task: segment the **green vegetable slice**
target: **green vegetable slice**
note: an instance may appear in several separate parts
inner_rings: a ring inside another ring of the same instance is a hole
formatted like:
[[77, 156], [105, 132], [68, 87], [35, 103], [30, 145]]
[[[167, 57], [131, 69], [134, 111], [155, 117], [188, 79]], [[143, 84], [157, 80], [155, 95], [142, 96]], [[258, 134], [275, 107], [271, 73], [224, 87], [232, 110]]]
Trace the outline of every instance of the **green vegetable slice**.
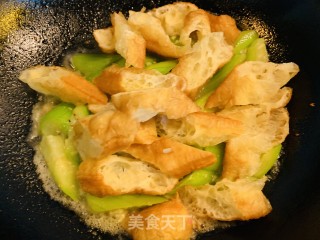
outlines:
[[173, 190], [166, 194], [166, 197], [172, 197], [178, 190], [184, 186], [200, 186], [214, 182], [217, 178], [216, 174], [211, 171], [204, 169], [200, 169], [193, 172], [186, 176], [175, 186]]
[[234, 54], [238, 54], [244, 51], [248, 46], [252, 44], [254, 40], [258, 39], [259, 37], [257, 32], [253, 30], [245, 30], [247, 31], [242, 31], [239, 35], [235, 42], [234, 47]]
[[65, 139], [61, 136], [47, 135], [42, 137], [42, 140], [40, 144], [41, 151], [47, 164], [49, 170], [56, 184], [59, 188], [63, 192], [67, 195], [74, 200], [79, 200], [79, 193], [78, 186], [76, 178], [76, 174], [78, 167], [78, 163], [75, 159], [71, 159], [68, 157], [74, 154], [72, 153], [65, 153], [69, 151], [65, 144]]
[[75, 70], [80, 72], [87, 80], [92, 81], [95, 77], [99, 76], [104, 69], [114, 63], [118, 61], [122, 58], [120, 55], [116, 54], [112, 54], [92, 53], [78, 53], [73, 55], [71, 59], [71, 63]]
[[246, 60], [246, 56], [247, 48], [259, 37], [256, 31], [252, 30], [248, 30], [246, 31], [242, 31], [237, 39], [235, 43], [234, 50], [234, 54], [230, 61], [221, 68], [203, 87], [200, 91], [196, 97], [196, 104], [203, 109], [209, 97], [230, 73], [236, 66], [242, 63]]
[[260, 178], [267, 174], [268, 172], [272, 167], [275, 163], [279, 157], [281, 150], [282, 146], [283, 145], [279, 144], [268, 151], [261, 156], [261, 163], [260, 167], [257, 172], [253, 175], [253, 177], [258, 178]]
[[[169, 36], [170, 39], [172, 43], [178, 46], [183, 46], [183, 45], [180, 41], [180, 35], [171, 35], [173, 36]], [[193, 41], [193, 38], [192, 39]]]
[[221, 143], [214, 146], [209, 146], [204, 148], [205, 151], [208, 151], [212, 153], [216, 156], [217, 161], [213, 164], [203, 169], [205, 169], [214, 172], [219, 175], [221, 174], [222, 170], [222, 166], [225, 150], [225, 143]]
[[222, 169], [222, 163], [224, 155], [225, 145], [225, 143], [222, 143], [214, 146], [210, 146], [200, 149], [203, 149], [212, 153], [216, 156], [217, 162], [209, 166], [195, 171], [186, 176], [176, 185], [174, 189], [167, 194], [166, 195], [170, 197], [170, 196], [174, 195], [177, 191], [177, 190], [186, 185], [197, 186], [214, 183], [218, 178], [221, 173]]
[[158, 62], [159, 61], [159, 57], [154, 55], [148, 54], [145, 59], [145, 67], [147, 67]]
[[[147, 67], [158, 62], [161, 59], [157, 56], [153, 55], [150, 54], [146, 56], [145, 61], [145, 67]], [[115, 62], [115, 64], [116, 64], [120, 67], [125, 67], [125, 62], [127, 61], [123, 58], [121, 58], [121, 59]]]
[[252, 44], [248, 47], [247, 52], [247, 56], [246, 60], [249, 61], [257, 61], [268, 62], [269, 60], [268, 54], [266, 46], [265, 41], [263, 38], [259, 38], [255, 40], [254, 40]]
[[81, 159], [79, 154], [74, 145], [72, 138], [68, 137], [70, 138], [65, 139], [65, 153], [67, 158], [74, 164], [78, 166], [81, 162]]
[[76, 122], [76, 121], [89, 115], [90, 113], [90, 112], [87, 106], [85, 105], [80, 105], [76, 106], [73, 110], [72, 115], [70, 118], [70, 123], [72, 124]]
[[178, 61], [176, 60], [166, 60], [168, 61], [164, 61], [152, 64], [146, 67], [146, 69], [154, 69], [158, 71], [163, 74], [167, 74], [168, 73], [177, 65]]
[[74, 106], [71, 104], [65, 103], [61, 103], [54, 107], [48, 112], [40, 119], [39, 127], [41, 136], [42, 135], [58, 135], [67, 136], [69, 132], [70, 126], [70, 121], [69, 121], [72, 115]]
[[234, 68], [238, 65], [244, 62], [246, 58], [246, 54], [242, 53], [238, 54], [235, 54], [228, 63], [227, 63], [206, 83], [202, 89], [198, 94], [196, 98], [196, 104], [203, 109], [207, 101], [210, 96], [223, 81]]
[[104, 212], [119, 209], [123, 209], [139, 207], [149, 206], [167, 201], [168, 199], [164, 197], [160, 196], [144, 195], [134, 194], [130, 194], [115, 196], [98, 197], [87, 194], [86, 196], [86, 200], [88, 205], [92, 211], [97, 212]]
[[123, 58], [121, 58], [121, 59], [115, 62], [115, 64], [116, 64], [120, 67], [125, 67], [125, 62], [127, 61]]

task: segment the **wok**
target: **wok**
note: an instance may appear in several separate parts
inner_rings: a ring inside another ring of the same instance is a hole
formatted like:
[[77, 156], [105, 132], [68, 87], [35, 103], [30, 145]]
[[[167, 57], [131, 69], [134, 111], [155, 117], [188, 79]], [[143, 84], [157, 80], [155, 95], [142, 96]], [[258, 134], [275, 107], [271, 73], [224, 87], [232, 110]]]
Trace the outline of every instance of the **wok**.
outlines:
[[[3, 30], [5, 24], [13, 24], [10, 20], [1, 21], [0, 34], [0, 167], [0, 239], [34, 240], [39, 239], [113, 239], [111, 236], [89, 228], [71, 211], [54, 201], [43, 191], [41, 182], [38, 180], [32, 160], [34, 152], [26, 140], [31, 124], [30, 118], [32, 107], [37, 101], [38, 95], [24, 84], [18, 81], [17, 76], [22, 69], [38, 64], [60, 64], [66, 53], [85, 48], [92, 49], [96, 47], [92, 37], [92, 30], [110, 25], [109, 14], [114, 11], [140, 10], [144, 6], [149, 9], [171, 2], [166, 0], [113, 1], [109, 0], [98, 1], [88, 0], [20, 0], [10, 3], [23, 10], [16, 11], [16, 24], [10, 31]], [[293, 97], [289, 105], [291, 131], [284, 144], [284, 153], [281, 157], [281, 170], [276, 179], [269, 182], [263, 190], [273, 205], [272, 213], [262, 219], [239, 223], [234, 227], [205, 234], [197, 238], [202, 240], [215, 239], [231, 240], [240, 239], [292, 239], [320, 239], [320, 109], [320, 79], [319, 75], [320, 65], [319, 57], [320, 53], [320, 0], [212, 0], [200, 1], [194, 0], [195, 5], [214, 13], [231, 15], [236, 19], [241, 29], [254, 29], [266, 39], [271, 60], [275, 62], [296, 62], [301, 68], [300, 72], [289, 84], [294, 90]], [[7, 7], [9, 1], [0, 1], [0, 12], [4, 17], [6, 11], [13, 11]]]

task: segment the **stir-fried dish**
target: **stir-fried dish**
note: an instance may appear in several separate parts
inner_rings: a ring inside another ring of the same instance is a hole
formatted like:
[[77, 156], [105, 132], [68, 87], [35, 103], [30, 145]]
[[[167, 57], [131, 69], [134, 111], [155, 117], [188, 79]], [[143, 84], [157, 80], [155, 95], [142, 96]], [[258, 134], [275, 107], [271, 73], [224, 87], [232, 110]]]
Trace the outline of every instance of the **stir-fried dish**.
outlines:
[[79, 214], [88, 225], [113, 234], [128, 234], [137, 240], [176, 240], [192, 239], [199, 233], [210, 231], [227, 222], [255, 219], [265, 216], [273, 209], [262, 191], [271, 168], [277, 164], [282, 144], [289, 132], [289, 114], [285, 107], [291, 98], [292, 89], [284, 85], [300, 71], [295, 63], [269, 63], [265, 41], [253, 30], [239, 30], [234, 19], [227, 15], [215, 15], [186, 2], [178, 2], [150, 10], [130, 11], [127, 18], [121, 12], [111, 14], [112, 25], [108, 28], [94, 30], [93, 34], [100, 52], [76, 52], [70, 58], [70, 64], [63, 66], [36, 66], [22, 71], [19, 78], [40, 94], [41, 101], [34, 107], [32, 137], [40, 141], [35, 145], [36, 155], [34, 160], [45, 189], [51, 196]]

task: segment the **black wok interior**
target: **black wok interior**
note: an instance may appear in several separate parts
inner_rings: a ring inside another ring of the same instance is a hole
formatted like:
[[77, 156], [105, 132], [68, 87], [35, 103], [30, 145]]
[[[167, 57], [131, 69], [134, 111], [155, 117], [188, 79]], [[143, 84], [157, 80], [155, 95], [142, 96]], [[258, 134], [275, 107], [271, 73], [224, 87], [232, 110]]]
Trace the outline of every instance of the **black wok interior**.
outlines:
[[[76, 215], [51, 199], [42, 189], [41, 183], [38, 179], [32, 160], [33, 150], [26, 140], [31, 124], [30, 118], [32, 107], [37, 101], [38, 97], [35, 92], [16, 79], [20, 70], [39, 64], [60, 64], [66, 53], [85, 48], [96, 49], [91, 30], [109, 25], [109, 14], [114, 11], [140, 10], [144, 6], [149, 9], [171, 2], [158, 0], [121, 1], [101, 0], [20, 0], [11, 3], [24, 8], [19, 17], [19, 29], [9, 33], [7, 38], [0, 41], [0, 191], [0, 239], [34, 240], [39, 239], [113, 239], [111, 236], [86, 227]], [[254, 29], [267, 40], [271, 60], [275, 62], [296, 62], [302, 71], [288, 84], [295, 90], [289, 106], [291, 131], [284, 145], [284, 153], [281, 157], [281, 170], [276, 180], [268, 182], [264, 190], [273, 207], [272, 213], [266, 217], [258, 220], [239, 223], [234, 227], [205, 234], [196, 238], [203, 240], [215, 239], [219, 240], [288, 239], [295, 240], [320, 239], [320, 100], [320, 79], [319, 75], [320, 65], [320, 0], [197, 0], [192, 2], [202, 8], [218, 14], [228, 14], [234, 17], [242, 29]], [[0, 9], [4, 7], [10, 1], [0, 1]]]

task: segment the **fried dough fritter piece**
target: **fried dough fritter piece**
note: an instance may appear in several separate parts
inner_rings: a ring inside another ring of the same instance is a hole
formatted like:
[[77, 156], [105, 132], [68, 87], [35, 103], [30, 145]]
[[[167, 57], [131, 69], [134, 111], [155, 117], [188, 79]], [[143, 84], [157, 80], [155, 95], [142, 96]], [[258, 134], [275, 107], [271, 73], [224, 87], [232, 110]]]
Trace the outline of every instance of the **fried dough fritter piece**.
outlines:
[[106, 109], [97, 113], [78, 120], [73, 127], [73, 138], [78, 151], [83, 160], [90, 159], [98, 159], [122, 150], [126, 148], [132, 144], [139, 129], [140, 125], [137, 121], [131, 118], [127, 115], [119, 111], [110, 109]]
[[138, 130], [138, 131], [135, 136], [134, 143], [137, 144], [148, 144], [152, 143], [156, 138], [157, 140], [157, 134], [156, 123], [154, 118], [142, 123], [140, 123], [140, 127]]
[[173, 43], [170, 39], [169, 35], [165, 31], [159, 19], [147, 13], [139, 12], [129, 11], [129, 16], [128, 21], [130, 25], [138, 31], [142, 35], [146, 42], [147, 49], [158, 54], [162, 56], [176, 58], [183, 56], [190, 47], [191, 46], [179, 46]]
[[112, 65], [104, 70], [101, 75], [94, 79], [94, 83], [103, 91], [110, 94], [115, 94], [121, 92], [127, 92], [145, 89], [157, 88], [168, 87], [175, 87], [183, 92], [186, 86], [186, 82], [184, 78], [171, 73], [164, 75], [155, 70], [150, 70], [131, 67], [132, 68], [123, 68], [116, 65]]
[[141, 160], [151, 164], [159, 169], [164, 173], [170, 176], [180, 178], [196, 170], [213, 164], [216, 160], [215, 156], [210, 152], [201, 150], [181, 143], [166, 137], [161, 137], [148, 144], [133, 144], [123, 151]]
[[237, 28], [236, 22], [231, 16], [227, 15], [216, 15], [209, 13], [208, 14], [211, 30], [213, 32], [223, 32], [226, 40], [228, 44], [233, 45], [235, 41], [239, 35], [241, 31]]
[[[128, 229], [134, 240], [189, 240], [191, 237], [193, 232], [192, 229], [192, 220], [191, 216], [186, 208], [178, 197], [177, 197], [169, 201], [145, 209], [137, 213], [140, 217], [141, 215], [144, 223], [142, 228], [130, 228], [130, 215], [129, 218], [128, 225]], [[147, 220], [151, 218], [156, 219], [158, 224], [157, 227], [153, 226], [153, 227], [148, 226]], [[169, 222], [170, 225], [168, 225], [168, 220]]]
[[149, 14], [159, 19], [166, 33], [170, 36], [176, 36], [180, 35], [181, 29], [184, 27], [185, 23], [185, 17], [191, 12], [198, 10], [199, 8], [195, 5], [191, 3], [185, 2], [176, 2], [174, 3], [165, 5], [161, 7], [153, 9], [152, 10], [147, 12]]
[[209, 217], [216, 220], [226, 221], [241, 220], [257, 219], [270, 213], [272, 209], [271, 204], [262, 192], [266, 179], [266, 178], [257, 180], [241, 179], [234, 181], [226, 179], [219, 180], [215, 185], [209, 185], [209, 184], [199, 187], [187, 186], [181, 190], [179, 192], [182, 201], [192, 215], [203, 217]]
[[102, 197], [109, 195], [136, 194], [163, 195], [172, 190], [178, 181], [178, 179], [173, 177], [168, 176], [152, 166], [139, 160], [127, 157], [114, 155], [110, 155], [104, 158], [96, 160], [85, 160], [80, 164], [77, 176], [82, 190], [96, 196]]
[[209, 146], [213, 146], [222, 142], [224, 142], [243, 133], [244, 128], [242, 122], [237, 120], [219, 116], [213, 113], [205, 112], [197, 112], [188, 114], [186, 117], [180, 119], [174, 120], [167, 119], [165, 116], [160, 117], [160, 120], [158, 125], [159, 129], [160, 135], [169, 137], [185, 144], [199, 146], [204, 147]]
[[267, 111], [266, 108], [259, 106], [254, 106], [250, 105], [248, 106], [243, 106], [235, 107], [221, 111], [218, 115], [238, 120], [243, 122], [245, 127], [243, 134], [229, 140], [226, 145], [224, 158], [222, 176], [229, 179], [234, 180], [240, 178], [252, 177], [257, 171], [261, 164], [261, 155], [284, 141], [289, 132], [289, 118], [288, 111], [284, 108], [280, 108]]
[[128, 67], [132, 66], [139, 68], [144, 68], [144, 64], [146, 55], [146, 43], [144, 38], [129, 25], [124, 15], [120, 12], [121, 13], [114, 13], [111, 15], [111, 19], [114, 30], [115, 48], [118, 53], [126, 60], [125, 66]]
[[227, 62], [229, 61], [233, 54], [232, 50], [233, 48], [224, 41], [223, 33], [218, 33], [214, 32], [205, 36], [197, 42], [194, 45], [190, 53], [180, 58], [178, 63], [175, 68], [172, 69], [172, 73], [185, 78], [187, 81], [187, 87], [185, 91], [191, 98], [195, 97], [197, 93], [201, 88], [214, 73]]
[[214, 92], [210, 96], [206, 104], [206, 108], [215, 108], [222, 109], [231, 107], [237, 105], [262, 104], [274, 108], [283, 107], [288, 103], [291, 97], [291, 89], [286, 87], [282, 88], [286, 83], [298, 73], [299, 67], [294, 63], [286, 63], [278, 64], [270, 62], [248, 61], [241, 64], [234, 69]]
[[175, 119], [183, 117], [190, 113], [199, 111], [199, 107], [189, 98], [182, 92], [174, 88], [155, 88], [151, 89], [146, 89], [137, 91], [125, 92], [120, 93], [112, 95], [111, 100], [115, 107], [119, 110], [127, 114], [138, 121], [143, 122], [148, 120], [160, 113], [166, 114], [169, 119]]
[[184, 20], [184, 24], [180, 32], [180, 36], [179, 41], [182, 44], [187, 46], [191, 46], [195, 43], [199, 41], [211, 33], [210, 24], [210, 22], [206, 11], [200, 9], [191, 12], [187, 14]]
[[62, 101], [69, 102], [76, 104], [82, 104], [86, 103], [93, 104], [106, 104], [108, 100], [105, 94], [104, 94], [94, 85], [86, 80], [81, 76], [75, 72], [62, 67], [54, 66], [35, 66], [22, 71], [20, 74], [19, 79], [24, 82], [28, 84], [31, 88], [43, 94], [47, 95], [51, 95], [60, 98]]
[[107, 28], [101, 29], [97, 29], [93, 31], [93, 34], [95, 39], [98, 44], [98, 45], [102, 52], [107, 53], [111, 53], [115, 52], [115, 44], [114, 29], [113, 27], [109, 27]]

